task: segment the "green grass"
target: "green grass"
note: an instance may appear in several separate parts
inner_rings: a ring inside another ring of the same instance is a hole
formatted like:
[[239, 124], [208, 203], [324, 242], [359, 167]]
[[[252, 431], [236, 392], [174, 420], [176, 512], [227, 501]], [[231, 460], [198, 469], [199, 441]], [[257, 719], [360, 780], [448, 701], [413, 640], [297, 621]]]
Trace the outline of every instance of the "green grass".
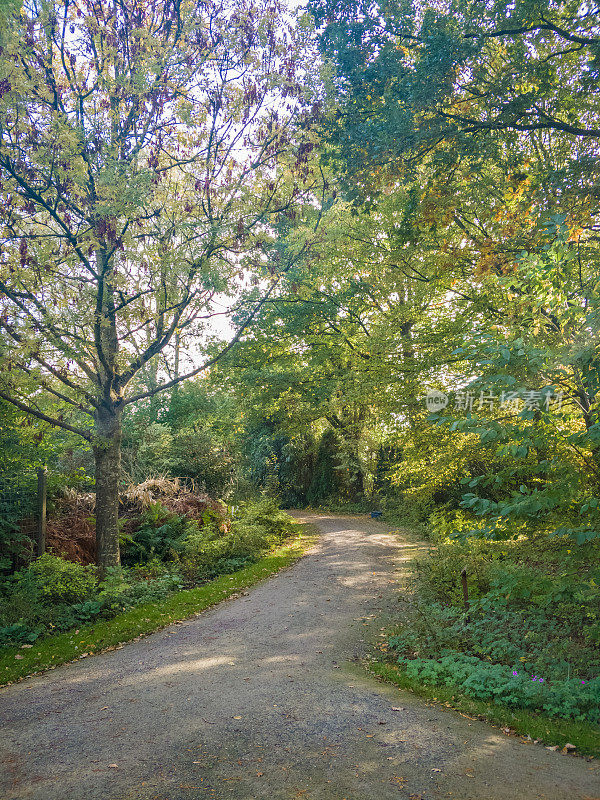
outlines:
[[382, 680], [423, 697], [477, 718], [485, 720], [501, 727], [507, 727], [519, 734], [530, 737], [547, 745], [558, 745], [562, 748], [567, 743], [575, 744], [577, 754], [582, 755], [600, 757], [600, 727], [588, 723], [547, 717], [523, 710], [515, 710], [492, 703], [473, 699], [450, 687], [441, 687], [425, 686], [410, 678], [396, 665], [390, 663], [383, 659], [376, 658], [367, 662], [367, 669]]
[[152, 633], [172, 623], [189, 617], [226, 599], [237, 592], [267, 578], [300, 558], [316, 539], [311, 531], [304, 530], [287, 543], [268, 554], [255, 563], [229, 575], [223, 575], [202, 586], [177, 592], [159, 601], [141, 605], [122, 613], [111, 619], [81, 627], [78, 632], [71, 631], [51, 636], [26, 649], [15, 647], [4, 651], [0, 657], [0, 685], [12, 683], [32, 674], [40, 672], [79, 658], [115, 648], [138, 637]]

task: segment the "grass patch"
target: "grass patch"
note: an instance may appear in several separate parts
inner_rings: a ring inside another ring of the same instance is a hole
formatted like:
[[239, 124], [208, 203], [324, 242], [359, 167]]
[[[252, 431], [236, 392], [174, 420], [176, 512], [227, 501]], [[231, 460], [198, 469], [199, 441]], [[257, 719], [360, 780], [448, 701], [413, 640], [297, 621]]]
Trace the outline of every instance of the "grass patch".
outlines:
[[600, 757], [600, 727], [588, 723], [552, 718], [519, 709], [514, 710], [495, 704], [471, 698], [450, 687], [426, 686], [408, 677], [399, 667], [384, 660], [377, 659], [367, 662], [367, 669], [382, 680], [423, 697], [459, 711], [502, 727], [507, 727], [521, 735], [528, 736], [547, 745], [557, 745], [562, 748], [567, 742], [576, 746], [578, 755]]
[[222, 601], [239, 591], [260, 582], [299, 559], [314, 542], [317, 537], [308, 525], [302, 532], [255, 563], [234, 573], [221, 576], [199, 587], [177, 592], [159, 601], [137, 606], [110, 619], [82, 627], [77, 632], [71, 631], [46, 638], [29, 648], [16, 647], [5, 650], [0, 657], [0, 686], [12, 683], [28, 676], [86, 656], [115, 648], [125, 643], [163, 628], [174, 622], [185, 619]]

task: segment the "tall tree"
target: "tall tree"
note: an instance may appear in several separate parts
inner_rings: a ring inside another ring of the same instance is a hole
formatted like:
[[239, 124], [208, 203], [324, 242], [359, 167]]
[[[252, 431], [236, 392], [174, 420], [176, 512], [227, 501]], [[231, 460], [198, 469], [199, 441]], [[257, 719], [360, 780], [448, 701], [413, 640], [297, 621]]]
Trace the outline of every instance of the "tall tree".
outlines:
[[[294, 206], [310, 189], [307, 171], [295, 181], [290, 170], [300, 158], [304, 170], [308, 145], [303, 138], [317, 109], [312, 92], [300, 85], [318, 86], [308, 49], [309, 25], [294, 25], [276, 2], [264, 0], [231, 3], [226, 0], [25, 0], [12, 36], [2, 51], [0, 83], [0, 157], [1, 197], [0, 324], [4, 332], [1, 397], [26, 412], [80, 435], [93, 444], [96, 469], [96, 526], [98, 561], [103, 569], [119, 563], [117, 523], [120, 452], [123, 406], [158, 392], [204, 370], [237, 342], [288, 266], [286, 259], [272, 260], [265, 234], [271, 219]], [[198, 365], [198, 338], [212, 314], [215, 295], [239, 292], [244, 282], [243, 259], [258, 275], [253, 293], [237, 306], [236, 329], [229, 342]], [[137, 394], [131, 389], [133, 378], [160, 354], [178, 359], [178, 366], [157, 385]], [[186, 360], [181, 350], [182, 336], [191, 347]], [[45, 397], [60, 405], [59, 411], [49, 411]], [[286, 161], [285, 176], [277, 167]]]
[[335, 65], [334, 92], [340, 97], [338, 111], [329, 124], [328, 140], [349, 194], [364, 199], [382, 182], [414, 176], [415, 165], [435, 153], [443, 165], [454, 159], [457, 152], [476, 154], [491, 132], [501, 132], [506, 142], [524, 141], [528, 133], [555, 132], [578, 144], [574, 175], [585, 182], [589, 166], [598, 164], [597, 145], [600, 129], [597, 123], [600, 107], [597, 86], [600, 63], [599, 5], [594, 2], [535, 0], [453, 0], [442, 4], [425, 0], [384, 0], [374, 3], [357, 0], [311, 0], [309, 5], [319, 27], [322, 51]]

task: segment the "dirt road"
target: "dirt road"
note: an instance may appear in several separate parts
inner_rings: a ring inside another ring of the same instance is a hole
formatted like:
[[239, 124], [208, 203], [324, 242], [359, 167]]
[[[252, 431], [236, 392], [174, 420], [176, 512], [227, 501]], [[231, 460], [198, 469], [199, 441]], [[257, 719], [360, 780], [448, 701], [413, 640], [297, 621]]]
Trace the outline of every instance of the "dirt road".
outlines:
[[506, 736], [495, 729], [373, 681], [355, 664], [385, 616], [395, 611], [397, 569], [416, 547], [395, 537], [385, 525], [362, 518], [304, 515], [322, 529], [320, 544], [296, 565], [246, 593], [196, 617], [118, 650], [71, 664], [0, 691], [0, 798], [47, 800], [190, 800], [200, 798], [339, 800], [465, 799], [479, 800], [581, 800], [600, 797], [600, 764], [562, 755]]

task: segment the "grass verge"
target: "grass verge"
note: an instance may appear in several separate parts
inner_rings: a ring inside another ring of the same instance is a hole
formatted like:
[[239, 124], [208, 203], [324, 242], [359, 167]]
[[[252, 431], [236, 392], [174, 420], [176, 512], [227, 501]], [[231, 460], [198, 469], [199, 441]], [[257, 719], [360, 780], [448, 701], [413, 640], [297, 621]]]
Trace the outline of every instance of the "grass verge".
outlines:
[[502, 727], [552, 746], [557, 745], [562, 748], [567, 743], [575, 745], [577, 754], [587, 756], [600, 757], [600, 727], [588, 723], [547, 717], [524, 710], [512, 709], [499, 705], [474, 699], [450, 687], [425, 686], [410, 678], [396, 665], [377, 658], [367, 663], [367, 669], [380, 679], [445, 706], [457, 710], [477, 719], [481, 719]]
[[310, 526], [303, 526], [303, 531], [282, 546], [267, 554], [257, 562], [229, 575], [223, 575], [201, 586], [177, 592], [159, 601], [138, 606], [109, 619], [82, 627], [77, 632], [69, 631], [49, 637], [26, 649], [15, 647], [4, 651], [0, 657], [0, 685], [10, 684], [26, 677], [71, 661], [116, 648], [128, 642], [161, 629], [174, 622], [188, 618], [230, 597], [237, 592], [265, 579], [299, 559], [314, 542], [316, 538]]

